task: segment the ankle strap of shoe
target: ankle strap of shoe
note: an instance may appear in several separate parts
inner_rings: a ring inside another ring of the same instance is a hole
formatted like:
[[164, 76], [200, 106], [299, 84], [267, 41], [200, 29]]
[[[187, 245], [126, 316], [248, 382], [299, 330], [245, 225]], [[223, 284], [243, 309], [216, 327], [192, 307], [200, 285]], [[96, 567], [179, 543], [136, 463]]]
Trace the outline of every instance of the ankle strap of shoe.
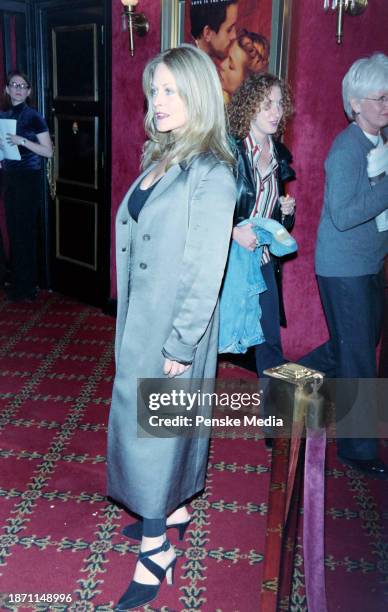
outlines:
[[160, 547], [158, 547], [154, 549], [142, 552], [140, 552], [139, 556], [139, 560], [155, 555], [161, 552], [166, 552], [170, 547], [170, 542], [167, 538]]

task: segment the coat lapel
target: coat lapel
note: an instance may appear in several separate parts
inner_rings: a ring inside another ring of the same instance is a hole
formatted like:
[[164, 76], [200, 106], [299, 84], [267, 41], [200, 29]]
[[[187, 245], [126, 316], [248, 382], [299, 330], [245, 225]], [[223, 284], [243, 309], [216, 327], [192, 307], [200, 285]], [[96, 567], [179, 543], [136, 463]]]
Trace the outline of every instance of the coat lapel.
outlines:
[[[173, 182], [180, 174], [183, 171], [179, 163], [171, 167], [158, 183], [145, 203], [143, 208], [149, 206], [155, 198], [159, 197]], [[124, 215], [127, 211], [127, 206], [129, 198], [135, 189], [156, 164], [158, 162], [154, 162], [144, 171], [137, 177], [122, 200], [119, 209], [121, 213], [122, 210]], [[118, 221], [119, 217], [117, 217]]]
[[180, 174], [183, 171], [179, 164], [171, 166], [167, 172], [160, 180], [145, 203], [143, 208], [145, 208], [152, 204], [153, 200], [161, 196], [170, 186]]
[[362, 130], [356, 123], [352, 123], [351, 125], [350, 123], [350, 128], [352, 128], [356, 138], [366, 151], [367, 152], [374, 148], [374, 147], [373, 143], [369, 140]]
[[[118, 214], [123, 211], [127, 212], [127, 205], [129, 198], [133, 192], [134, 190], [143, 179], [146, 175], [153, 167], [156, 163], [153, 163], [137, 177], [128, 190], [120, 204], [118, 211]], [[119, 217], [116, 218], [119, 219]]]

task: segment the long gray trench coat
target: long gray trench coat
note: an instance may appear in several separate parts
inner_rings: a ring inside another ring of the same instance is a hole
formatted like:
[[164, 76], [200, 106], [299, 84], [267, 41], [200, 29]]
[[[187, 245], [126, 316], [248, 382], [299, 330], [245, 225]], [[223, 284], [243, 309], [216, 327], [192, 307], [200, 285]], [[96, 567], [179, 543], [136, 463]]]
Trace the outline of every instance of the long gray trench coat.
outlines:
[[218, 296], [228, 253], [236, 195], [235, 181], [229, 168], [209, 154], [197, 157], [188, 165], [173, 165], [154, 189], [143, 207], [136, 225], [128, 214], [128, 199], [133, 190], [151, 168], [147, 169], [130, 188], [119, 208], [116, 220], [116, 249], [118, 300], [115, 353], [116, 371], [109, 422], [108, 443], [108, 495], [142, 517], [159, 518], [168, 514], [181, 503], [204, 487], [208, 447], [208, 437], [137, 438], [137, 382], [139, 378], [166, 378], [163, 372], [164, 354], [178, 361], [193, 363], [183, 377], [194, 379], [214, 378], [216, 368], [218, 337]]

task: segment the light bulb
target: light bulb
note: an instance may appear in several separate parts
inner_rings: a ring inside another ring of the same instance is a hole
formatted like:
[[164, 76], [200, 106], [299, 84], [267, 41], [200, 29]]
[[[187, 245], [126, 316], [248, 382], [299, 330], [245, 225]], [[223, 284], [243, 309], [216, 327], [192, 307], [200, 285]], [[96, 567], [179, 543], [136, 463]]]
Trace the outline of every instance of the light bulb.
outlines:
[[121, 0], [122, 4], [125, 6], [133, 6], [133, 7], [137, 5], [138, 4], [138, 0]]

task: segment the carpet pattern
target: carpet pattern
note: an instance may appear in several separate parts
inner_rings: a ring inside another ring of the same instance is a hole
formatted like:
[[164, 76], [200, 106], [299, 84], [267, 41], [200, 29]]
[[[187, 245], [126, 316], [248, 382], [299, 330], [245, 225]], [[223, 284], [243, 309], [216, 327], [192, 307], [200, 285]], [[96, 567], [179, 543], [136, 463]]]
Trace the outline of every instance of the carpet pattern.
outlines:
[[[335, 442], [329, 440], [326, 463], [325, 562], [327, 599], [329, 612], [336, 610], [346, 612], [350, 610], [360, 612], [367, 610], [382, 612], [388, 609], [388, 487], [386, 482], [366, 478], [351, 468], [347, 468], [337, 462]], [[308, 612], [304, 584], [304, 573], [302, 543], [303, 513], [302, 509], [294, 568], [293, 589], [290, 608], [292, 612]], [[382, 450], [386, 460], [388, 448], [386, 444]]]
[[[106, 432], [113, 376], [113, 348], [114, 320], [91, 308], [50, 293], [42, 292], [35, 303], [11, 304], [0, 298], [0, 610], [103, 612], [110, 611], [132, 577], [138, 546], [120, 535], [120, 530], [129, 520], [126, 513], [105, 498]], [[270, 453], [266, 451], [260, 434], [246, 431], [241, 440], [232, 432], [216, 434], [212, 440], [205, 492], [190, 503], [193, 520], [183, 542], [178, 542], [175, 533], [170, 535], [178, 556], [175, 588], [162, 585], [158, 600], [140, 609], [149, 612], [252, 612], [258, 610], [262, 571], [270, 463]], [[335, 446], [331, 442], [328, 449], [326, 527], [327, 540], [326, 553], [327, 587], [330, 610], [363, 612], [367, 608], [377, 612], [388, 607], [388, 509], [386, 484], [368, 480], [336, 463]], [[303, 557], [300, 542], [297, 549], [291, 609], [297, 612], [306, 610], [303, 577]], [[254, 376], [223, 360], [220, 369], [220, 377]], [[14, 594], [25, 594], [24, 602]]]

